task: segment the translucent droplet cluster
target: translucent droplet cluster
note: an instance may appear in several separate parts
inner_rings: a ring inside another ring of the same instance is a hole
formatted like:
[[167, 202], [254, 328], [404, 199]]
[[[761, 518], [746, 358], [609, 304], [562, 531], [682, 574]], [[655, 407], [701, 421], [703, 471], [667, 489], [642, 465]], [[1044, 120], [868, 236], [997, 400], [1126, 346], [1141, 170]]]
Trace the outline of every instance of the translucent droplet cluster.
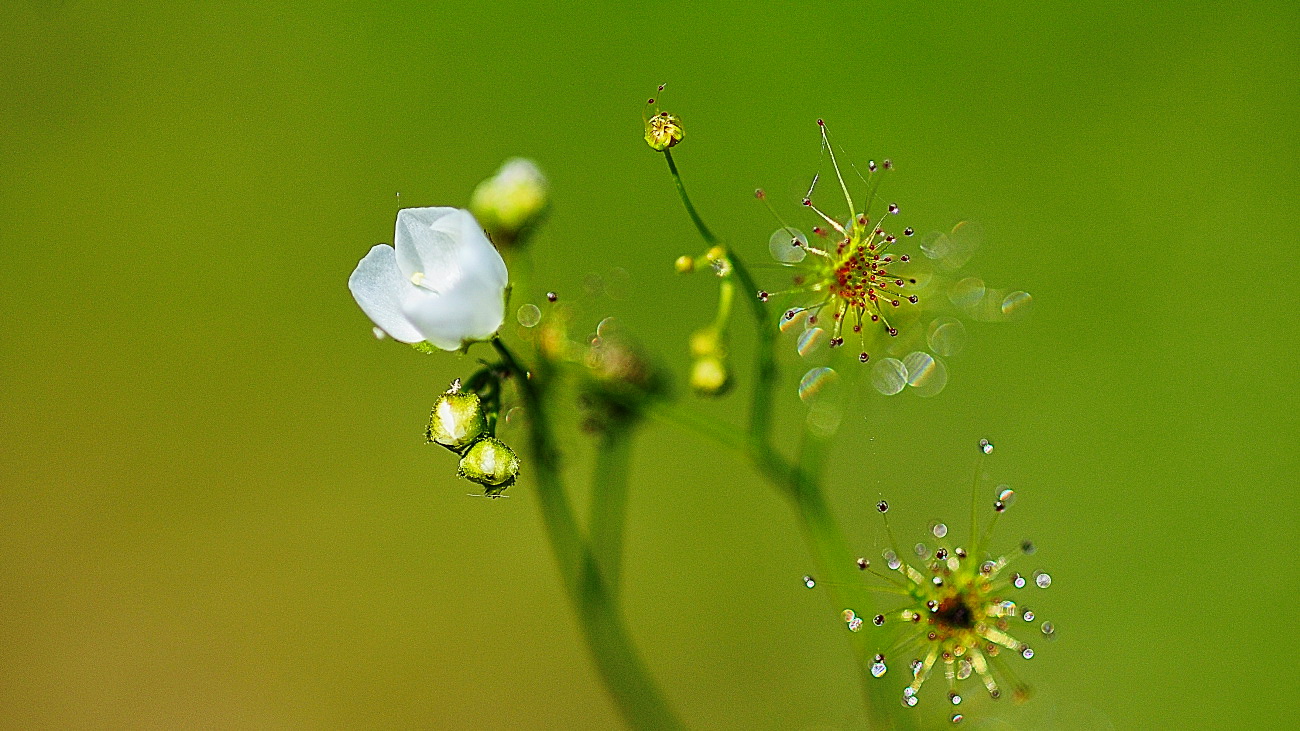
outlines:
[[[932, 520], [927, 530], [937, 543], [918, 542], [913, 552], [920, 561], [914, 565], [900, 558], [902, 552], [893, 546], [881, 552], [888, 570], [878, 570], [867, 559], [858, 559], [858, 566], [904, 592], [903, 606], [875, 615], [871, 623], [881, 631], [879, 646], [886, 649], [870, 658], [869, 671], [875, 678], [883, 676], [892, 659], [906, 662], [911, 675], [900, 700], [905, 707], [917, 706], [922, 686], [940, 669], [946, 681], [948, 702], [958, 706], [964, 701], [958, 683], [975, 676], [994, 700], [1009, 691], [1017, 702], [1028, 697], [1028, 686], [1018, 680], [1007, 659], [1014, 654], [1025, 660], [1033, 658], [1036, 651], [1017, 635], [1040, 620], [1038, 614], [1026, 606], [1023, 592], [1049, 588], [1053, 578], [1041, 569], [1027, 577], [1011, 568], [1036, 550], [1030, 541], [1020, 541], [1011, 552], [995, 553], [990, 549], [994, 526], [1014, 499], [1014, 493], [1007, 485], [999, 485], [986, 505], [993, 508], [990, 518], [981, 522], [978, 510], [973, 510], [970, 532], [965, 543], [954, 543], [947, 523]], [[843, 614], [854, 632], [863, 628], [863, 620], [850, 609]], [[1041, 635], [1049, 639], [1055, 636], [1055, 625], [1044, 621], [1038, 624]], [[882, 500], [877, 507], [892, 541], [887, 504]], [[992, 442], [980, 440], [981, 458], [993, 451]], [[953, 723], [961, 723], [962, 713], [950, 716]], [[977, 492], [971, 499], [982, 504]]]

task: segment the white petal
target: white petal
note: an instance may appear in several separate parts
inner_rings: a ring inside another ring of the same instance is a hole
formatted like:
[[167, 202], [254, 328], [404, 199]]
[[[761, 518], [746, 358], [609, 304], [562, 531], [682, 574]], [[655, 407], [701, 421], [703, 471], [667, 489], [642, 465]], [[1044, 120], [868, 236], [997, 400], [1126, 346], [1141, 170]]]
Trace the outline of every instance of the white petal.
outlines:
[[419, 331], [423, 339], [444, 350], [457, 350], [467, 341], [487, 340], [498, 331], [504, 320], [504, 292], [497, 288], [486, 288], [467, 281], [460, 286], [440, 293], [433, 293], [420, 290], [407, 297], [402, 304], [402, 313]]
[[458, 244], [458, 260], [465, 276], [479, 279], [487, 286], [504, 289], [508, 282], [508, 273], [504, 262], [500, 254], [487, 237], [481, 226], [471, 213], [465, 210], [457, 210], [453, 213], [439, 220], [431, 227], [436, 231], [446, 231]]
[[434, 231], [434, 225], [441, 219], [456, 212], [455, 208], [446, 207], [404, 208], [398, 211], [394, 239], [398, 266], [407, 279], [419, 272], [432, 280], [436, 273], [439, 278], [459, 276], [455, 260], [456, 243], [444, 230]]
[[382, 243], [373, 247], [359, 263], [349, 279], [349, 288], [358, 304], [374, 323], [396, 340], [408, 343], [420, 342], [425, 339], [402, 313], [402, 301], [413, 288], [397, 267], [394, 248]]

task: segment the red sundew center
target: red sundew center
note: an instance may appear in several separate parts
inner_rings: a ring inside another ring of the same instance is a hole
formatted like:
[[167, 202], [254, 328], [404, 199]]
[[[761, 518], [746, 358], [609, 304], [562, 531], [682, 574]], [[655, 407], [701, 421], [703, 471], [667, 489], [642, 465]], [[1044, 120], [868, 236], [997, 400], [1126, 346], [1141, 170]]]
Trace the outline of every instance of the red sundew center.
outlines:
[[943, 599], [933, 614], [934, 621], [942, 626], [953, 629], [972, 629], [975, 624], [975, 610], [969, 603], [967, 597], [960, 594]]

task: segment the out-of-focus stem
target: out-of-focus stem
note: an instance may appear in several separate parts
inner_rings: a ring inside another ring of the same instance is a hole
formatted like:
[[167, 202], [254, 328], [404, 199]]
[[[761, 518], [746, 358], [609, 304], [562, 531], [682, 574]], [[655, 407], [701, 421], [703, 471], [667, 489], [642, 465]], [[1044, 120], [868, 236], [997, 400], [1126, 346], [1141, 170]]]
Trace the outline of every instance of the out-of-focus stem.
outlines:
[[619, 593], [624, 539], [625, 519], [629, 485], [629, 471], [633, 438], [632, 424], [614, 423], [603, 432], [597, 449], [593, 474], [589, 531], [591, 550], [601, 567], [607, 589], [617, 597]]
[[544, 397], [537, 384], [508, 348], [497, 338], [491, 342], [513, 376], [528, 411], [531, 425], [529, 445], [543, 520], [559, 567], [563, 585], [576, 612], [583, 633], [605, 685], [628, 724], [634, 728], [655, 729], [681, 727], [632, 645], [615, 599], [608, 589], [596, 560], [581, 534], [566, 495], [559, 471], [559, 454], [555, 445]]

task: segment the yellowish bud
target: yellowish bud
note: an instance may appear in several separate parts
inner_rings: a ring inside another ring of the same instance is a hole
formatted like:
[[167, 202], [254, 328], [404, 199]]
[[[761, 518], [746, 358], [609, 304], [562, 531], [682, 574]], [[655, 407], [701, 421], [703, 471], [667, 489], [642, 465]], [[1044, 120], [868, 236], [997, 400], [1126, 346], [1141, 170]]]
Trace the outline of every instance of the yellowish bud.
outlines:
[[684, 137], [684, 129], [681, 118], [676, 115], [666, 112], [658, 112], [645, 123], [645, 139], [648, 145], [656, 151], [663, 151], [679, 143]]
[[548, 204], [548, 182], [534, 162], [523, 158], [513, 158], [506, 161], [494, 176], [483, 181], [476, 187], [471, 197], [470, 210], [485, 229], [492, 233], [498, 240], [513, 241], [521, 231], [535, 222], [542, 214]]
[[674, 265], [676, 272], [680, 274], [685, 274], [693, 272], [695, 269], [695, 259], [690, 256], [684, 255], [677, 258]]
[[724, 361], [720, 357], [707, 356], [693, 360], [690, 376], [690, 386], [698, 394], [704, 396], [717, 396], [725, 392], [730, 386], [730, 376]]
[[511, 448], [494, 437], [486, 437], [474, 443], [461, 460], [459, 466], [459, 476], [485, 486], [486, 494], [493, 495], [498, 494], [514, 482], [519, 472], [519, 459]]
[[453, 390], [441, 395], [432, 407], [429, 424], [426, 428], [426, 440], [430, 443], [436, 443], [458, 452], [475, 440], [486, 428], [486, 422], [479, 398], [476, 394], [458, 392], [458, 383], [453, 385]]
[[724, 355], [722, 339], [719, 333], [715, 328], [710, 326], [698, 330], [692, 334], [689, 343], [691, 355], [696, 359], [706, 357], [720, 358]]

